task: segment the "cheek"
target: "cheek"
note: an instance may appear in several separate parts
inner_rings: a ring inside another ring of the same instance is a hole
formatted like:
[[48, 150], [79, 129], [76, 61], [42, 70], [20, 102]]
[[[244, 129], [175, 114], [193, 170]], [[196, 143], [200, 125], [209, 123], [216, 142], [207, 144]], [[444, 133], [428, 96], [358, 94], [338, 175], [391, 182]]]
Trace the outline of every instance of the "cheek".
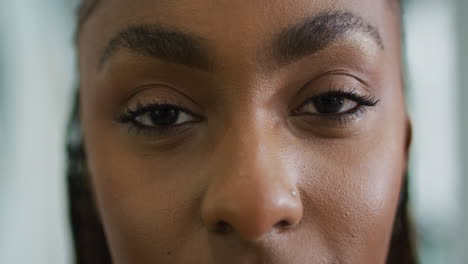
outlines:
[[131, 263], [136, 259], [142, 262], [170, 257], [170, 252], [177, 250], [187, 237], [187, 235], [196, 233], [200, 226], [199, 205], [203, 189], [202, 179], [193, 174], [193, 161], [185, 157], [183, 167], [180, 162], [181, 157], [174, 155], [159, 155], [155, 158], [154, 153], [142, 151], [136, 152], [124, 144], [115, 144], [122, 141], [115, 132], [108, 131], [105, 126], [100, 126], [98, 122], [92, 122], [94, 125], [86, 130], [86, 149], [92, 183], [99, 209], [114, 258], [127, 263]]
[[302, 158], [303, 164], [301, 170], [301, 182], [305, 211], [304, 222], [313, 227], [306, 230], [317, 230], [333, 250], [346, 258], [346, 262], [354, 258], [361, 263], [383, 263], [388, 247], [405, 168], [403, 140], [403, 134], [398, 131], [396, 136], [393, 131], [375, 131], [371, 137], [367, 136], [362, 138], [348, 139], [331, 143], [324, 142], [314, 145], [314, 149], [305, 149], [303, 153], [308, 153], [307, 158]]

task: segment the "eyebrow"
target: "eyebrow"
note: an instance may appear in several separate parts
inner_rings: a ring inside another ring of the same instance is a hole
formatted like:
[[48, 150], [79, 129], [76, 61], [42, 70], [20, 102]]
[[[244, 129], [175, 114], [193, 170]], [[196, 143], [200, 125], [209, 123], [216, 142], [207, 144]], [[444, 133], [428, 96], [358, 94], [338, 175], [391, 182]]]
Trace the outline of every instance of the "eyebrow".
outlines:
[[134, 53], [139, 55], [148, 56], [171, 62], [205, 70], [210, 71], [212, 67], [209, 54], [202, 44], [200, 39], [183, 32], [166, 28], [156, 25], [133, 25], [123, 30], [110, 40], [103, 52], [99, 64], [100, 68], [119, 50], [123, 48], [127, 49]]
[[277, 60], [278, 64], [283, 65], [293, 62], [305, 56], [313, 54], [326, 48], [329, 44], [354, 32], [360, 32], [371, 38], [382, 49], [384, 49], [383, 41], [379, 32], [376, 27], [365, 21], [362, 17], [349, 12], [335, 11], [337, 12], [327, 12], [311, 18], [309, 18], [302, 22], [286, 29], [275, 38], [273, 49], [273, 57]]
[[[100, 68], [114, 55], [121, 49], [126, 49], [136, 54], [156, 58], [164, 61], [171, 62], [211, 72], [214, 68], [211, 54], [200, 38], [184, 32], [167, 28], [157, 25], [142, 24], [130, 26], [121, 31], [109, 41], [102, 54], [99, 63]], [[381, 36], [377, 29], [369, 23], [365, 22], [363, 18], [350, 12], [335, 11], [337, 12], [326, 12], [307, 19], [302, 22], [287, 28], [275, 36], [270, 50], [269, 59], [279, 66], [283, 66], [324, 49], [331, 43], [353, 32], [361, 32], [373, 39], [379, 47], [384, 48]]]

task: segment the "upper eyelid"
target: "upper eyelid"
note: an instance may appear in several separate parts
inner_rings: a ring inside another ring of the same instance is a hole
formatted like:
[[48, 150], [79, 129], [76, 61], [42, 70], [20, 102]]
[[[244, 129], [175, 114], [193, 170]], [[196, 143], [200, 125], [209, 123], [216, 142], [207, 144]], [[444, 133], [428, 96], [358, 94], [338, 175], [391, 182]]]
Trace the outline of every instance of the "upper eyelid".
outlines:
[[361, 95], [356, 92], [353, 90], [348, 91], [344, 90], [333, 90], [335, 91], [330, 91], [320, 94], [319, 94], [314, 97], [327, 96], [342, 96], [348, 99], [356, 101], [356, 99], [362, 100], [371, 101], [374, 103], [372, 104], [377, 104], [380, 100], [371, 95]]
[[319, 74], [309, 81], [297, 92], [297, 96], [300, 96], [307, 91], [310, 86], [315, 82], [319, 82], [325, 78], [333, 78], [334, 75], [336, 79], [337, 78], [350, 78], [353, 80], [353, 84], [348, 84], [351, 82], [347, 81], [345, 85], [342, 81], [338, 80], [334, 80], [328, 83], [327, 88], [330, 90], [336, 90], [336, 88], [342, 89], [351, 87], [353, 90], [358, 88], [357, 86], [361, 87], [367, 91], [367, 92], [372, 93], [370, 88], [369, 83], [362, 78], [356, 75], [351, 73], [347, 70], [343, 69], [336, 69], [334, 70], [326, 71]]
[[358, 99], [362, 99], [370, 101], [373, 101], [374, 104], [377, 104], [380, 100], [371, 95], [360, 95], [356, 92], [355, 91], [350, 89], [349, 91], [345, 90], [332, 90], [314, 95], [310, 97], [308, 97], [301, 105], [300, 103], [299, 108], [308, 103], [315, 98], [317, 98], [323, 96], [342, 96], [349, 100]]
[[[169, 100], [168, 101], [164, 100], [156, 101], [148, 101], [147, 102], [141, 101], [137, 101], [136, 106], [132, 107], [126, 107], [123, 111], [118, 117], [117, 120], [126, 119], [127, 122], [132, 120], [129, 118], [134, 118], [159, 106], [164, 106], [173, 107], [178, 109], [184, 112], [201, 120], [203, 119], [203, 116], [195, 113], [187, 108], [182, 106], [178, 103], [174, 103]], [[333, 85], [334, 82], [328, 84], [330, 87], [328, 91], [325, 91], [309, 97], [304, 101], [294, 107], [296, 109], [301, 107], [310, 101], [315, 97], [330, 95], [340, 95], [352, 100], [356, 97], [360, 97], [374, 101], [375, 101], [375, 104], [379, 102], [373, 95], [361, 95], [357, 92], [356, 92], [359, 88], [354, 84], [347, 84]], [[126, 118], [122, 118], [125, 114]]]
[[149, 100], [145, 101], [137, 101], [137, 102], [134, 107], [127, 107], [126, 110], [133, 111], [133, 112], [142, 111], [148, 111], [158, 107], [169, 107], [176, 108], [188, 113], [195, 115], [193, 112], [186, 107], [182, 106], [182, 102], [177, 100], [176, 101], [172, 100]]
[[171, 86], [163, 83], [153, 83], [140, 86], [134, 91], [126, 97], [126, 98], [121, 104], [122, 109], [129, 109], [125, 105], [136, 97], [140, 94], [145, 93], [152, 90], [156, 91], [160, 90], [167, 91], [162, 93], [166, 94], [164, 97], [168, 94], [171, 100], [156, 100], [158, 99], [143, 100], [139, 101], [137, 98], [137, 104], [144, 102], [144, 104], [158, 104], [156, 103], [164, 104], [168, 104], [172, 105], [173, 104], [177, 106], [188, 103], [188, 104], [192, 104], [194, 108], [198, 109], [199, 113], [203, 113], [204, 111], [203, 107], [199, 104], [192, 98], [188, 95], [182, 91]]

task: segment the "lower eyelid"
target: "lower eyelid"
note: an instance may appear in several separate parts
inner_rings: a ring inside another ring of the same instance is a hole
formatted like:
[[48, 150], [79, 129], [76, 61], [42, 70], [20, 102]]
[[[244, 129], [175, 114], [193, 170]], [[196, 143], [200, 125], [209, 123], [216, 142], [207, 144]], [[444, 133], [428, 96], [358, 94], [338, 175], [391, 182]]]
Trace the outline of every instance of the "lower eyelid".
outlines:
[[167, 138], [172, 136], [176, 136], [187, 131], [191, 129], [193, 124], [189, 122], [178, 125], [172, 126], [147, 127], [131, 122], [133, 123], [128, 124], [128, 134], [135, 134], [141, 136], [146, 136], [152, 138]]

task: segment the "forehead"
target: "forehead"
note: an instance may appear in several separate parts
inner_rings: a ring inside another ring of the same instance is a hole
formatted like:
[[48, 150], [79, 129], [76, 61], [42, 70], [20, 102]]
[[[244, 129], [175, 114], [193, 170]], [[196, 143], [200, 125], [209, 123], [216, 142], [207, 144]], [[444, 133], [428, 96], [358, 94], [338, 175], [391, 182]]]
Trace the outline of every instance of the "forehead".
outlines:
[[[380, 30], [385, 31], [385, 25], [389, 24], [389, 18], [395, 18], [395, 4], [398, 0], [254, 0], [250, 1], [236, 0], [141, 0], [137, 1], [119, 0], [108, 1], [104, 0], [83, 0], [83, 6], [80, 10], [80, 28], [85, 25], [88, 20], [98, 20], [92, 31], [99, 31], [103, 26], [110, 33], [114, 27], [116, 29], [124, 27], [129, 24], [146, 22], [167, 24], [182, 29], [188, 29], [192, 32], [204, 35], [215, 35], [221, 31], [225, 37], [233, 36], [236, 32], [258, 34], [259, 32], [268, 33], [289, 24], [295, 24], [299, 20], [326, 11], [350, 11], [364, 18], [376, 26]], [[244, 38], [250, 36], [244, 34]]]
[[[130, 4], [147, 5], [160, 8], [165, 7], [189, 7], [192, 5], [202, 8], [218, 6], [219, 7], [227, 7], [226, 2], [245, 9], [249, 9], [254, 6], [267, 7], [282, 7], [282, 4], [292, 4], [288, 11], [293, 10], [295, 6], [301, 6], [301, 3], [311, 7], [326, 8], [353, 6], [358, 6], [364, 9], [369, 7], [368, 3], [379, 4], [382, 2], [386, 2], [391, 9], [397, 9], [400, 5], [401, 0], [366, 1], [358, 0], [339, 1], [335, 0], [312, 0], [300, 1], [268, 0], [238, 1], [226, 1], [220, 0], [216, 1], [210, 0], [196, 0], [192, 1], [182, 0], [169, 0], [145, 1], [141, 0], [136, 2], [119, 1], [127, 6]], [[79, 14], [80, 20], [85, 20], [89, 14], [90, 14], [102, 3], [107, 2], [104, 0], [82, 0], [79, 10]], [[117, 1], [112, 1], [112, 4], [119, 2]]]

